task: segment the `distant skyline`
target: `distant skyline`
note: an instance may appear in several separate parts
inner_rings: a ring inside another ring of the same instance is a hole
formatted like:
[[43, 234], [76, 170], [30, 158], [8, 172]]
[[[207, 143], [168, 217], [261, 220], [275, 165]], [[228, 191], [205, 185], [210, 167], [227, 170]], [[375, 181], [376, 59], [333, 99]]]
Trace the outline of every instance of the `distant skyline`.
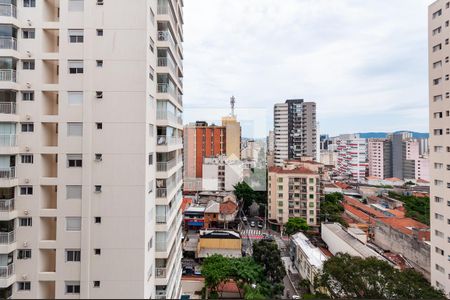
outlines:
[[219, 0], [194, 0], [185, 2], [184, 54], [185, 58], [184, 102], [185, 108], [184, 118], [186, 123], [198, 120], [220, 120], [221, 116], [229, 113], [229, 98], [235, 94], [238, 118], [243, 122], [243, 136], [262, 137], [272, 128], [273, 104], [292, 98], [299, 98], [317, 103], [317, 112], [321, 133], [337, 135], [342, 133], [392, 131], [406, 130], [428, 132], [427, 29], [427, 10], [430, 0], [374, 0], [368, 1], [346, 0], [243, 0], [239, 1]]

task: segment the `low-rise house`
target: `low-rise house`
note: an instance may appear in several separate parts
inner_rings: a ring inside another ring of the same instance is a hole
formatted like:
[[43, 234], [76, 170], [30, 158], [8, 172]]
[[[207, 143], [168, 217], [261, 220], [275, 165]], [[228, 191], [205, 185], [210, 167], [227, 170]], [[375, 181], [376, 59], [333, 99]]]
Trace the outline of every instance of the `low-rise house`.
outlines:
[[310, 289], [312, 290], [314, 286], [314, 280], [317, 274], [319, 273], [323, 266], [323, 263], [327, 260], [327, 256], [317, 247], [313, 245], [310, 241], [302, 232], [296, 234], [291, 237], [290, 246], [290, 254], [292, 262], [302, 278], [309, 281], [310, 285]]
[[184, 210], [184, 221], [185, 229], [188, 230], [198, 230], [204, 228], [204, 217], [205, 207], [203, 206], [190, 206]]
[[197, 258], [204, 258], [216, 254], [218, 254], [229, 257], [242, 257], [242, 242], [240, 234], [237, 232], [229, 230], [201, 230], [199, 235], [199, 239], [197, 247], [197, 252], [196, 254]]

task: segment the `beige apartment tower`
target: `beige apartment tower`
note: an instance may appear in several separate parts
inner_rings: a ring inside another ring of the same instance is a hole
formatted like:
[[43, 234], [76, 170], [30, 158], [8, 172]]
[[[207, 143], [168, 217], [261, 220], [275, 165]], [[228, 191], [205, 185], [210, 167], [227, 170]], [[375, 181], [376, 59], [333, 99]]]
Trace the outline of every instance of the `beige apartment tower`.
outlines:
[[159, 299], [180, 297], [181, 263], [181, 217], [179, 213], [182, 179], [182, 80], [183, 0], [134, 0], [130, 1], [78, 0], [0, 0], [0, 282], [0, 297], [25, 299], [48, 298], [136, 298]]
[[450, 47], [449, 43], [450, 35], [450, 1], [439, 0], [429, 6], [429, 82], [430, 154], [430, 169], [431, 187], [430, 204], [431, 210], [430, 214], [431, 224], [431, 280], [433, 285], [445, 291], [446, 295], [450, 298], [450, 79]]

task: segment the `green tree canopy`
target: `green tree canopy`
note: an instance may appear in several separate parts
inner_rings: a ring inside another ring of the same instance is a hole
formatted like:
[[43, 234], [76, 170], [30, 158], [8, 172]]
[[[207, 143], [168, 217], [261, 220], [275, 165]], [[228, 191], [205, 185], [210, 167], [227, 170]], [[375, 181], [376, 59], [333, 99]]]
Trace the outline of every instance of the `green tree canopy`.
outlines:
[[344, 209], [341, 203], [343, 200], [343, 194], [339, 193], [326, 194], [324, 201], [321, 204], [320, 210], [321, 214], [320, 218], [322, 222], [326, 221], [333, 222], [338, 222], [345, 226], [347, 226], [346, 222], [343, 220], [342, 215]]
[[275, 241], [269, 240], [260, 240], [253, 243], [253, 257], [256, 263], [257, 263], [263, 267], [265, 276], [269, 283], [276, 284], [282, 283], [283, 279], [286, 274], [285, 269], [283, 263], [281, 259], [281, 254]]
[[290, 235], [292, 235], [296, 233], [301, 231], [305, 231], [309, 229], [309, 227], [307, 224], [306, 220], [303, 218], [296, 217], [294, 218], [289, 218], [288, 222], [286, 223], [284, 228], [285, 234]]
[[398, 194], [393, 192], [389, 192], [389, 197], [402, 201], [404, 205], [406, 212], [406, 216], [428, 225], [430, 224], [430, 201], [429, 197], [424, 197], [406, 196]]
[[241, 183], [237, 183], [234, 187], [234, 193], [238, 200], [243, 200], [243, 207], [246, 212], [248, 209], [252, 204], [256, 197], [254, 190], [245, 182], [239, 182]]
[[337, 253], [337, 255], [329, 259], [324, 263], [323, 268], [316, 281], [316, 286], [326, 288], [334, 298], [393, 299], [446, 299], [442, 292], [435, 289], [418, 273], [412, 270], [402, 271], [397, 270], [386, 262], [375, 258], [371, 258], [363, 259], [359, 257], [353, 257], [348, 254]]

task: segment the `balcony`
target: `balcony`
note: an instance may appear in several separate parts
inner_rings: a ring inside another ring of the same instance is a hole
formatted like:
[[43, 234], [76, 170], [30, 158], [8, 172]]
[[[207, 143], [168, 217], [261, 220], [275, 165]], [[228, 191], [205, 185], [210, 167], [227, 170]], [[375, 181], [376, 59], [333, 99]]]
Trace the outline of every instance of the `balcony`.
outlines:
[[0, 81], [16, 82], [16, 70], [10, 69], [0, 69]]
[[0, 199], [0, 212], [10, 212], [14, 211], [15, 207], [15, 200], [14, 198], [12, 199]]
[[162, 111], [158, 110], [157, 113], [157, 120], [164, 120], [182, 125], [182, 119], [181, 115], [176, 115], [175, 113], [168, 111]]
[[15, 5], [9, 4], [0, 4], [0, 16], [8, 17], [12, 17], [17, 18], [17, 8]]
[[168, 42], [174, 51], [175, 51], [176, 47], [176, 44], [174, 40], [170, 31], [168, 30], [160, 30], [162, 31], [158, 31], [158, 41]]
[[15, 167], [10, 167], [8, 168], [0, 168], [0, 179], [11, 179], [16, 178], [15, 173]]
[[162, 135], [158, 135], [157, 138], [157, 145], [160, 146], [170, 146], [177, 145], [182, 143], [182, 139], [181, 137], [171, 136]]
[[10, 277], [15, 274], [15, 268], [14, 263], [13, 263], [6, 266], [0, 266], [0, 277], [1, 279], [5, 279]]
[[158, 59], [157, 63], [158, 67], [166, 67], [170, 68], [170, 69], [175, 75], [176, 71], [176, 65], [174, 61], [169, 57], [158, 57]]
[[0, 245], [8, 245], [12, 244], [16, 241], [15, 238], [15, 232], [14, 230], [10, 232], [0, 232]]
[[13, 37], [0, 37], [0, 49], [4, 49], [17, 50], [17, 39]]
[[16, 103], [14, 102], [0, 102], [0, 114], [16, 114]]
[[163, 267], [165, 268], [156, 268], [156, 278], [166, 278], [167, 274], [167, 268]]
[[165, 162], [158, 162], [157, 165], [157, 171], [160, 172], [166, 172], [174, 167], [180, 162], [180, 158], [174, 158], [169, 161]]
[[0, 134], [0, 147], [13, 147], [17, 146], [17, 135], [13, 134]]

